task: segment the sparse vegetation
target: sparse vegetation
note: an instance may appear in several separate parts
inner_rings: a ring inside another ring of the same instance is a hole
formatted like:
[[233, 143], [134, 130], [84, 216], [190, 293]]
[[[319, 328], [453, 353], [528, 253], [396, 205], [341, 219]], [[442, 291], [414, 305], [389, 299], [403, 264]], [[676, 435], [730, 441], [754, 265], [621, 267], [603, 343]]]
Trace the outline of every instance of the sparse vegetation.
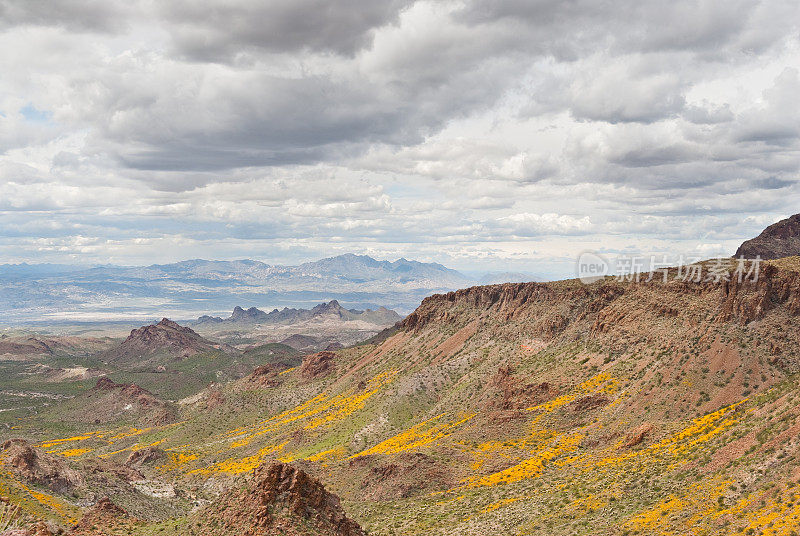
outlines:
[[[785, 349], [780, 364], [769, 356], [775, 325], [796, 326], [798, 319], [780, 302], [755, 324], [732, 318], [721, 322], [719, 288], [701, 286], [687, 294], [684, 288], [605, 283], [578, 292], [571, 282], [528, 285], [511, 297], [488, 305], [477, 289], [457, 300], [430, 300], [419, 310], [417, 323], [382, 340], [335, 352], [333, 372], [309, 378], [288, 363], [262, 369], [258, 377], [216, 384], [177, 406], [180, 416], [174, 422], [149, 425], [116, 422], [100, 427], [84, 421], [65, 425], [49, 417], [59, 409], [16, 424], [15, 434], [30, 436], [40, 450], [55, 455], [77, 468], [96, 459], [122, 464], [135, 453], [155, 448], [152, 460], [135, 465], [148, 480], [174, 484], [187, 514], [195, 500], [204, 504], [262, 463], [273, 459], [301, 464], [341, 497], [348, 513], [371, 534], [461, 534], [501, 527], [522, 534], [695, 534], [790, 533], [800, 520], [800, 500], [793, 475], [800, 469], [794, 450], [798, 388], [792, 365], [799, 357]], [[11, 471], [0, 477], [0, 483], [30, 514], [65, 521], [55, 504], [68, 504], [68, 497], [35, 489]], [[149, 519], [129, 527], [130, 534], [184, 534], [180, 520]], [[206, 363], [227, 359], [199, 357], [174, 368], [203, 377]], [[662, 315], [658, 306], [680, 300], [677, 316]], [[543, 322], [556, 308], [563, 319], [557, 323]], [[781, 333], [796, 345], [797, 328]], [[741, 341], [761, 340], [743, 352]], [[568, 312], [585, 310], [598, 299], [591, 314]]]

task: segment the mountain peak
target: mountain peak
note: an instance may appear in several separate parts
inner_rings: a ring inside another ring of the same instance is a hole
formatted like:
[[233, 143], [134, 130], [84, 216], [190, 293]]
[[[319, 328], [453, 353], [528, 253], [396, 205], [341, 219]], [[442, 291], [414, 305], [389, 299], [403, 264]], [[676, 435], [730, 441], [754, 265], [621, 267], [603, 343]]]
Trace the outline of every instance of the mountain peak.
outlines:
[[155, 325], [160, 326], [165, 328], [176, 329], [181, 329], [182, 327], [177, 323], [165, 317]]
[[750, 259], [758, 257], [765, 259], [772, 259], [800, 255], [800, 214], [796, 214], [769, 226], [757, 237], [746, 241], [738, 248], [735, 254], [736, 258], [742, 257]]
[[258, 322], [265, 320], [268, 316], [268, 314], [261, 310], [255, 307], [251, 307], [246, 310], [239, 306], [236, 306], [233, 311], [229, 319], [230, 321]]
[[164, 317], [160, 322], [135, 329], [131, 331], [129, 336], [116, 348], [108, 352], [109, 358], [114, 361], [137, 361], [144, 357], [148, 357], [165, 353], [180, 358], [192, 356], [198, 353], [215, 349], [215, 345], [190, 329]]
[[311, 311], [322, 310], [331, 310], [342, 309], [340, 303], [336, 300], [332, 300], [326, 303], [321, 303], [314, 307]]

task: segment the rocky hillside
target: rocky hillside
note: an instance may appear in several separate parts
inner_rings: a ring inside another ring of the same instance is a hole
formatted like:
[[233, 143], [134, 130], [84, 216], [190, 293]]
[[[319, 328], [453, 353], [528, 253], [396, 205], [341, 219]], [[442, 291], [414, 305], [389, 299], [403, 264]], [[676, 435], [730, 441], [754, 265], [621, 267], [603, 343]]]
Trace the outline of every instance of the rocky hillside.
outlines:
[[7, 360], [26, 360], [35, 361], [39, 358], [56, 357], [66, 355], [79, 355], [86, 356], [107, 349], [110, 344], [110, 340], [83, 336], [79, 337], [73, 336], [9, 335], [2, 332], [0, 336], [0, 359]]
[[52, 348], [44, 342], [34, 337], [7, 337], [4, 335], [0, 337], [0, 355], [7, 357], [19, 356], [42, 355], [49, 355], [53, 353]]
[[[62, 534], [81, 518], [97, 520], [95, 514], [99, 511], [108, 511], [104, 507], [111, 497], [115, 503], [122, 504], [137, 517], [151, 521], [171, 517], [180, 513], [174, 493], [157, 496], [148, 487], [149, 481], [135, 468], [82, 452], [68, 451], [66, 455], [54, 455], [47, 452], [53, 446], [47, 442], [35, 446], [22, 439], [11, 439], [0, 445], [0, 467], [3, 471], [0, 480], [4, 493], [3, 500], [14, 503], [20, 501], [24, 507], [21, 518], [32, 529], [35, 536], [49, 536], [53, 534]], [[47, 513], [58, 512], [58, 522], [54, 521]], [[82, 515], [80, 505], [91, 506]], [[69, 534], [84, 534], [76, 529]]]
[[116, 383], [106, 376], [97, 379], [94, 386], [85, 390], [70, 398], [40, 410], [37, 415], [38, 421], [47, 427], [56, 426], [79, 434], [88, 423], [95, 427], [108, 427], [115, 429], [121, 426], [128, 426], [139, 428], [168, 425], [178, 420], [180, 414], [175, 404], [164, 400], [134, 383]]
[[222, 348], [219, 344], [215, 344], [199, 335], [190, 328], [182, 326], [164, 317], [159, 323], [132, 330], [129, 336], [117, 347], [107, 352], [106, 357], [107, 361], [115, 363], [122, 363], [134, 366], [141, 366], [161, 362], [165, 356], [174, 360], [184, 359], [201, 353], [217, 351]]
[[[141, 426], [165, 425], [177, 420], [178, 414], [170, 404], [158, 398], [148, 391], [135, 384], [119, 384], [106, 377], [101, 377], [95, 387], [59, 408], [59, 413], [64, 420], [83, 421], [94, 418], [94, 424], [105, 424], [120, 421], [128, 422]], [[64, 411], [65, 406], [70, 406], [76, 408], [76, 414], [72, 415]]]
[[[157, 445], [163, 457], [150, 469], [184, 496], [202, 503], [222, 497], [233, 505], [238, 530], [264, 530], [254, 512], [287, 512], [293, 502], [257, 492], [240, 484], [241, 477], [272, 461], [295, 464], [338, 496], [351, 518], [372, 535], [481, 535], [490, 533], [616, 536], [623, 534], [711, 535], [790, 534], [800, 526], [800, 441], [800, 386], [800, 257], [764, 262], [757, 280], [683, 281], [673, 269], [667, 283], [603, 280], [587, 286], [577, 281], [481, 286], [429, 297], [396, 331], [374, 343], [306, 357], [297, 368], [266, 368], [246, 379], [207, 390], [202, 401], [183, 407], [181, 421], [165, 426], [118, 430], [88, 426], [84, 434], [50, 438], [50, 454], [59, 456], [85, 449], [121, 464], [135, 450]], [[130, 534], [184, 535], [199, 519], [189, 506], [175, 522], [143, 525]], [[28, 509], [40, 503], [21, 491], [17, 495]], [[38, 426], [32, 421], [21, 423], [20, 433]], [[210, 507], [214, 517], [225, 511]]]
[[800, 214], [796, 214], [767, 227], [758, 237], [745, 241], [737, 250], [735, 257], [743, 257], [749, 259], [760, 257], [764, 259], [775, 259], [800, 255]]

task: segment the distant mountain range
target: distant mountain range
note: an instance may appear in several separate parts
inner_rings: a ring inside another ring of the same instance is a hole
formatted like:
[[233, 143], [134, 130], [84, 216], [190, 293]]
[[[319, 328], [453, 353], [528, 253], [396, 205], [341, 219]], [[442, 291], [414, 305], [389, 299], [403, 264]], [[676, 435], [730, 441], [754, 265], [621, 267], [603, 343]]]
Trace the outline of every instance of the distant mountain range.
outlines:
[[229, 317], [224, 318], [217, 316], [203, 315], [190, 325], [203, 335], [234, 344], [253, 344], [257, 341], [261, 343], [278, 342], [301, 351], [315, 351], [340, 347], [365, 340], [398, 323], [403, 318], [395, 311], [384, 308], [360, 310], [343, 308], [336, 299], [326, 303], [321, 303], [310, 309], [292, 308], [274, 309], [268, 313], [255, 307], [245, 309], [237, 306]]
[[[256, 260], [219, 261], [189, 260], [171, 264], [131, 267], [107, 265], [92, 267], [65, 265], [0, 265], [0, 318], [7, 323], [35, 321], [80, 321], [152, 319], [164, 316], [188, 321], [203, 314], [216, 314], [244, 304], [261, 308], [309, 308], [318, 303], [338, 299], [346, 308], [378, 310], [382, 306], [406, 313], [416, 307], [425, 296], [489, 282], [479, 277], [473, 278], [439, 264], [400, 259], [393, 262], [375, 260], [369, 256], [347, 254], [295, 266], [270, 265]], [[519, 274], [499, 274], [499, 280], [531, 279]], [[498, 274], [490, 274], [491, 282], [498, 282]]]
[[360, 321], [381, 326], [391, 325], [403, 319], [397, 312], [383, 307], [373, 310], [344, 309], [335, 299], [327, 303], [320, 304], [310, 309], [284, 308], [280, 310], [276, 308], [268, 313], [255, 307], [246, 310], [239, 306], [235, 307], [230, 317], [226, 318], [206, 315], [202, 316], [193, 324], [199, 326], [211, 325], [216, 326], [244, 326], [257, 324], [262, 325], [289, 325], [329, 317], [343, 322], [352, 321]]

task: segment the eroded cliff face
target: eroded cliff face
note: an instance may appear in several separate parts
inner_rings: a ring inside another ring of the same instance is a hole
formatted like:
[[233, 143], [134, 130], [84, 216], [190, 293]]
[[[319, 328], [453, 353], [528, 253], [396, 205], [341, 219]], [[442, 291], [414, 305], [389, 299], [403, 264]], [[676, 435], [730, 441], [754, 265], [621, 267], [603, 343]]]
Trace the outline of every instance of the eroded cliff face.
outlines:
[[800, 317], [800, 272], [779, 261], [774, 263], [763, 263], [756, 279], [732, 277], [728, 280], [692, 282], [674, 278], [678, 273], [673, 269], [668, 282], [620, 282], [610, 279], [590, 285], [584, 285], [577, 281], [563, 281], [551, 283], [524, 283], [474, 287], [426, 298], [419, 307], [402, 322], [405, 332], [419, 333], [437, 326], [463, 326], [470, 322], [476, 322], [495, 333], [506, 325], [509, 336], [517, 325], [527, 336], [550, 341], [557, 338], [591, 339], [623, 349], [633, 332], [639, 331], [642, 338], [650, 340], [660, 339], [668, 341], [671, 335], [677, 341], [690, 330], [701, 336], [717, 325], [728, 323], [746, 327], [761, 338], [768, 344], [774, 344], [776, 339], [785, 340], [782, 364], [793, 369], [800, 368], [800, 352], [787, 343], [795, 337], [783, 334], [775, 327], [788, 318]]
[[756, 282], [748, 281], [741, 282], [736, 279], [721, 284], [722, 301], [721, 306], [721, 315], [723, 320], [733, 320], [745, 324], [762, 318], [770, 311], [774, 309], [784, 309], [786, 314], [793, 316], [800, 315], [800, 275], [796, 272], [780, 268], [773, 264], [767, 264]]
[[414, 312], [404, 319], [402, 324], [405, 329], [418, 331], [433, 323], [447, 324], [456, 320], [457, 315], [463, 312], [473, 312], [477, 310], [492, 311], [499, 314], [503, 313], [510, 317], [520, 314], [526, 304], [545, 301], [554, 302], [568, 298], [574, 293], [587, 295], [588, 291], [576, 285], [575, 288], [556, 291], [555, 285], [543, 283], [519, 283], [473, 287], [443, 294], [434, 295], [426, 298]]

